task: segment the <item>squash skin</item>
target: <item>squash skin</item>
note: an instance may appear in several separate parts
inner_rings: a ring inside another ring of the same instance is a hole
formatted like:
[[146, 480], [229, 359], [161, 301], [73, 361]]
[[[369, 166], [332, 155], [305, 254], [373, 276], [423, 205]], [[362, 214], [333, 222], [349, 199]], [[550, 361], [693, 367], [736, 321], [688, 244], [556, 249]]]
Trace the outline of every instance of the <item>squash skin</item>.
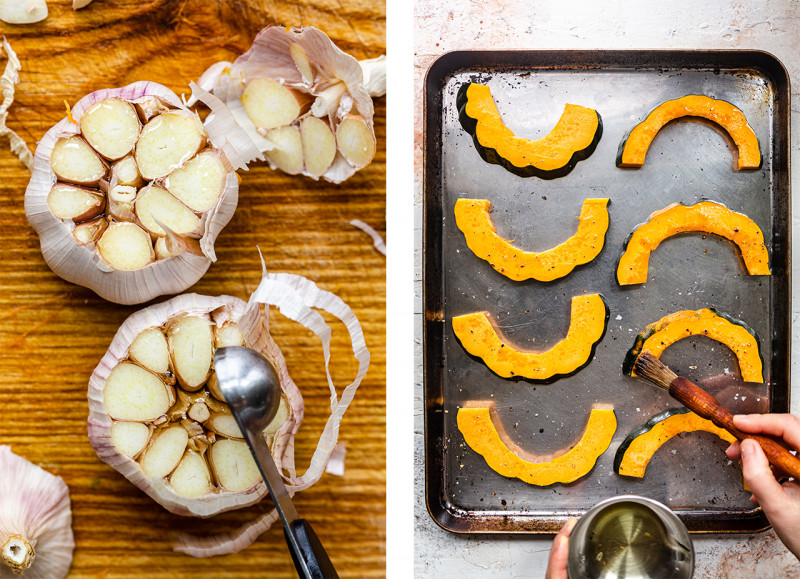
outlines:
[[546, 486], [557, 483], [568, 484], [590, 473], [597, 460], [609, 447], [617, 426], [616, 416], [613, 410], [592, 408], [585, 430], [577, 444], [565, 453], [555, 457], [534, 457], [539, 460], [533, 462], [522, 458], [505, 444], [491, 419], [492, 403], [489, 407], [479, 408], [459, 408], [457, 416], [457, 424], [468, 446], [483, 457], [491, 469], [505, 477], [516, 478], [533, 485]]
[[629, 168], [640, 168], [644, 163], [648, 149], [659, 130], [669, 122], [685, 117], [698, 117], [708, 120], [722, 128], [733, 141], [738, 151], [738, 158], [735, 166], [739, 170], [756, 170], [761, 168], [762, 160], [758, 139], [741, 110], [726, 101], [713, 99], [703, 95], [688, 95], [677, 99], [666, 101], [650, 112], [646, 119], [634, 127], [619, 145], [616, 162], [618, 167]]
[[476, 256], [488, 262], [497, 271], [512, 280], [519, 281], [530, 279], [547, 282], [567, 276], [576, 266], [591, 262], [602, 250], [609, 225], [608, 198], [584, 199], [577, 232], [562, 244], [542, 252], [527, 252], [515, 247], [505, 239], [498, 236], [489, 214], [490, 204], [489, 200], [471, 199], [458, 199], [454, 210], [457, 226], [464, 234], [467, 245]]
[[541, 352], [515, 350], [498, 332], [488, 312], [476, 312], [452, 318], [453, 331], [467, 352], [482, 359], [489, 369], [504, 378], [524, 378], [536, 383], [549, 383], [578, 372], [591, 362], [597, 345], [602, 339], [605, 333], [609, 316], [609, 310], [600, 294], [573, 296], [571, 304], [571, 321], [567, 336], [548, 350]]
[[691, 232], [711, 234], [726, 238], [736, 244], [749, 275], [771, 275], [769, 264], [769, 255], [765, 245], [762, 231], [757, 224], [744, 214], [735, 212], [715, 201], [704, 200], [692, 205], [679, 203], [673, 204], [651, 214], [648, 221], [636, 227], [625, 241], [623, 252], [618, 263], [616, 278], [620, 286], [646, 283], [647, 279], [650, 254], [666, 239], [677, 234]]
[[478, 153], [486, 162], [500, 165], [509, 171], [521, 177], [537, 177], [543, 179], [559, 178], [568, 174], [578, 162], [587, 158], [593, 153], [602, 135], [602, 119], [596, 110], [566, 103], [564, 112], [556, 125], [546, 137], [534, 140], [517, 137], [504, 124], [493, 100], [488, 86], [475, 83], [465, 83], [459, 89], [456, 102], [462, 127], [471, 135]]
[[655, 416], [642, 426], [631, 432], [620, 445], [615, 453], [614, 471], [623, 476], [643, 478], [648, 464], [652, 457], [659, 448], [674, 436], [682, 432], [706, 431], [716, 435], [732, 444], [737, 439], [726, 430], [718, 427], [708, 420], [701, 417], [685, 407], [669, 409]]
[[623, 375], [636, 376], [633, 369], [636, 361], [644, 349], [658, 358], [668, 346], [684, 338], [693, 335], [706, 336], [728, 346], [737, 357], [742, 378], [746, 382], [763, 383], [763, 360], [760, 349], [760, 341], [755, 331], [744, 322], [711, 308], [705, 308], [697, 311], [685, 310], [668, 315], [649, 325], [637, 335], [633, 346], [626, 355], [623, 365]]

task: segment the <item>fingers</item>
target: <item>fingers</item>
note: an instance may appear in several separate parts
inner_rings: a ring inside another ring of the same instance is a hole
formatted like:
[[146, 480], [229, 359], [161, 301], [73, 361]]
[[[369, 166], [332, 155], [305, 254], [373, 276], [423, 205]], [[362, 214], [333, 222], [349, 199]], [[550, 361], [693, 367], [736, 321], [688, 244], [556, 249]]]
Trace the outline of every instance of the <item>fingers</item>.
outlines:
[[750, 439], [745, 439], [740, 445], [743, 475], [745, 480], [757, 502], [761, 505], [768, 517], [779, 513], [785, 501], [784, 490], [774, 477], [768, 461], [759, 444]]
[[783, 439], [796, 449], [800, 449], [800, 418], [791, 414], [743, 414], [734, 416], [734, 425], [738, 428], [745, 432], [754, 433], [763, 433], [772, 435]]
[[739, 441], [736, 441], [727, 448], [725, 452], [728, 457], [733, 460], [737, 460], [741, 457], [740, 450], [740, 446]]
[[567, 579], [567, 562], [569, 550], [569, 543], [568, 539], [578, 519], [570, 518], [556, 535], [551, 547], [546, 575], [546, 579]]

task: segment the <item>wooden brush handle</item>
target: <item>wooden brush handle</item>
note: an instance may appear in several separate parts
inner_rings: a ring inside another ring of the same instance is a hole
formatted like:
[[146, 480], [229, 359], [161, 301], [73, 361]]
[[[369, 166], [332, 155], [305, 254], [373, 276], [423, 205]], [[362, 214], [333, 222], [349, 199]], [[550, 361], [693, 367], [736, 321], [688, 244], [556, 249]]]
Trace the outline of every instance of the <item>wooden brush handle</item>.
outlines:
[[717, 399], [684, 377], [677, 377], [670, 385], [669, 394], [700, 416], [710, 420], [716, 425], [727, 430], [740, 441], [746, 438], [754, 440], [761, 446], [770, 463], [788, 475], [800, 481], [800, 458], [793, 455], [776, 439], [766, 435], [745, 433], [734, 426], [733, 421], [733, 415], [729, 409], [721, 405]]

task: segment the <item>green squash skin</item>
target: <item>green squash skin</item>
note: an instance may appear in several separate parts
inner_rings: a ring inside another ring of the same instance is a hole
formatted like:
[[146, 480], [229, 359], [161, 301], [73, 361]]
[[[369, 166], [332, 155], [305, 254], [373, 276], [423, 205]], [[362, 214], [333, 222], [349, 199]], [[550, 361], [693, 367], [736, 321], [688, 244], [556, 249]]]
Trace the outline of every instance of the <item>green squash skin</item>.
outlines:
[[[619, 144], [615, 162], [618, 168], [636, 170], [642, 167], [619, 167], [622, 163], [622, 155], [626, 144], [631, 132], [637, 127], [646, 121], [647, 117], [656, 109], [652, 109], [645, 117], [645, 118], [627, 132]], [[732, 143], [733, 148], [736, 149], [736, 146], [727, 130], [720, 125], [712, 121], [708, 121], [708, 123], [724, 133], [727, 140]], [[761, 169], [763, 165], [763, 155], [761, 155], [761, 145], [760, 140], [756, 134], [756, 138], [759, 149], [759, 156], [760, 162], [758, 167], [745, 169], [740, 169], [743, 171], [756, 171]], [[672, 120], [667, 123], [668, 124], [684, 119], [699, 118], [703, 117], [694, 117], [690, 115], [686, 115]], [[714, 99], [728, 104], [738, 109], [733, 103], [720, 99]], [[704, 95], [691, 94], [683, 96], [708, 96]]]
[[[562, 374], [556, 374], [546, 379], [533, 379], [520, 376], [507, 377], [496, 375], [505, 380], [518, 382], [523, 381], [533, 384], [551, 384], [563, 378], [571, 376], [576, 374], [589, 365], [594, 358], [597, 346], [601, 343], [605, 336], [608, 326], [608, 322], [610, 315], [610, 310], [602, 295], [598, 294], [603, 302], [605, 309], [605, 313], [603, 331], [600, 337], [593, 344], [587, 360], [581, 365], [570, 372]], [[455, 339], [464, 350], [464, 353], [473, 360], [482, 364], [491, 370], [481, 357], [470, 354], [463, 346], [453, 332]]]
[[[631, 376], [636, 361], [642, 350], [643, 345], [646, 340], [657, 331], [652, 328], [644, 330], [637, 335], [632, 348], [627, 352], [623, 362], [622, 371], [624, 375]], [[762, 365], [762, 377], [765, 363], [762, 353], [760, 339], [757, 333], [750, 325], [727, 314], [719, 311], [716, 308], [711, 307], [702, 309], [709, 309], [716, 315], [726, 320], [732, 324], [743, 327], [746, 331], [752, 335], [756, 342], [758, 354]]]
[[616, 452], [613, 465], [614, 471], [618, 474], [625, 453], [632, 442], [640, 436], [647, 433], [658, 423], [674, 415], [685, 414], [692, 411], [686, 407], [677, 407], [671, 408], [654, 416], [643, 425], [633, 430], [623, 441], [618, 448]]
[[603, 130], [602, 118], [599, 113], [595, 110], [598, 120], [598, 127], [592, 141], [586, 148], [574, 152], [569, 161], [563, 167], [548, 171], [542, 170], [532, 166], [518, 167], [506, 160], [493, 148], [484, 147], [478, 140], [476, 132], [477, 120], [466, 114], [467, 90], [472, 83], [465, 83], [460, 88], [457, 94], [456, 103], [459, 113], [459, 120], [465, 131], [471, 135], [476, 148], [482, 159], [488, 163], [501, 165], [510, 172], [521, 177], [535, 177], [545, 180], [560, 178], [570, 173], [577, 163], [588, 158], [595, 150], [600, 140]]
[[[629, 243], [633, 236], [639, 228], [649, 223], [652, 219], [648, 219], [647, 221], [640, 223], [629, 233], [624, 241], [620, 257], [617, 261], [617, 265], [627, 250]], [[724, 204], [714, 200], [705, 198], [702, 198], [692, 204], [681, 202], [675, 204], [688, 207], [705, 202], [713, 203], [721, 206], [733, 212], [737, 212]], [[618, 287], [623, 288], [631, 288], [641, 284], [628, 284], [622, 285], [619, 282], [615, 268], [614, 273], [614, 279]], [[712, 233], [699, 232], [686, 232], [676, 235], [685, 235], [695, 233], [701, 233], [704, 235], [712, 235], [716, 238], [725, 239]], [[738, 246], [731, 241], [736, 251], [741, 257], [741, 253]], [[675, 236], [673, 235], [663, 239], [662, 242], [667, 239]], [[769, 258], [769, 251], [767, 251], [768, 256]], [[765, 247], [766, 249], [766, 240]]]

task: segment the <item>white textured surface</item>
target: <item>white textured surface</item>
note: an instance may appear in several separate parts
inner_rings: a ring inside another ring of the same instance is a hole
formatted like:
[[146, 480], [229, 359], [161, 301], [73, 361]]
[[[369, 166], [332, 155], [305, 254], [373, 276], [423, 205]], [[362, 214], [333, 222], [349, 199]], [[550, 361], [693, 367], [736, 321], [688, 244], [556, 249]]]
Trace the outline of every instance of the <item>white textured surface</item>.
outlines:
[[[669, 3], [656, 0], [621, 1], [617, 0], [416, 0], [415, 117], [415, 367], [415, 571], [417, 577], [544, 577], [551, 538], [456, 536], [440, 529], [426, 511], [424, 493], [421, 330], [422, 106], [424, 73], [435, 58], [449, 51], [467, 49], [638, 49], [655, 48], [760, 49], [770, 52], [783, 62], [793, 83], [792, 100], [800, 103], [800, 4], [795, 0], [674, 0]], [[800, 562], [784, 548], [772, 531], [755, 535], [711, 536], [695, 537], [696, 579], [726, 578], [731, 579], [800, 577]], [[792, 412], [800, 414], [800, 377], [798, 373], [799, 334], [793, 329], [792, 368]], [[793, 244], [798, 248], [800, 197], [796, 196], [793, 206]], [[799, 162], [797, 130], [791, 132], [792, 159]], [[798, 300], [792, 299], [792, 323], [800, 317]], [[792, 125], [800, 128], [800, 109], [792, 108]], [[797, 171], [792, 176], [792, 189], [800, 191]]]

